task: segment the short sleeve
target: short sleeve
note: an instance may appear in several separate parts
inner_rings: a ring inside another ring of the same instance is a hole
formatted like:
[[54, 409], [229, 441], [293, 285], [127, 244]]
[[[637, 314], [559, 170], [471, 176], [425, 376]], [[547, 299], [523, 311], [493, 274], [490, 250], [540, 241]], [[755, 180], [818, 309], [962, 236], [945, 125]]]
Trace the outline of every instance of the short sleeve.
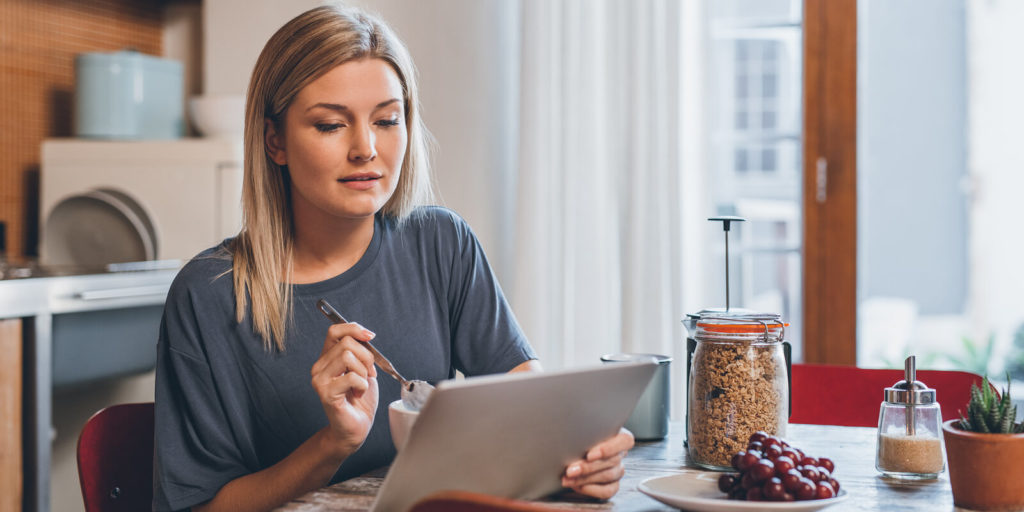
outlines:
[[203, 336], [207, 334], [201, 327], [192, 295], [179, 276], [168, 296], [158, 342], [155, 399], [154, 511], [183, 510], [212, 499], [223, 485], [238, 477], [251, 472], [244, 462], [236, 438], [222, 403], [224, 399], [214, 378], [215, 371], [210, 363]]
[[456, 248], [452, 260], [451, 279], [448, 296], [454, 359], [455, 367], [467, 375], [491, 374], [507, 372], [525, 361], [537, 358], [516, 320], [478, 240], [465, 221], [452, 212], [453, 228], [451, 242]]

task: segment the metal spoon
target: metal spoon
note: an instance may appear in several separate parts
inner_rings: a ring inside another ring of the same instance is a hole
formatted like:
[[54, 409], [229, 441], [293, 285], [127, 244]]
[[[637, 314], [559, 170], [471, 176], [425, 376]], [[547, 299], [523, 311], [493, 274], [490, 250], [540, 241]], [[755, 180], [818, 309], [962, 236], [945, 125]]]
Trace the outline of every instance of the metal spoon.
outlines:
[[[393, 367], [392, 363], [368, 342], [359, 341], [373, 353], [375, 364], [401, 383], [401, 398], [404, 406], [408, 409], [418, 411], [426, 402], [435, 387], [423, 380], [407, 380]], [[323, 299], [318, 299], [317, 304], [318, 309], [334, 323], [349, 323], [330, 304]]]

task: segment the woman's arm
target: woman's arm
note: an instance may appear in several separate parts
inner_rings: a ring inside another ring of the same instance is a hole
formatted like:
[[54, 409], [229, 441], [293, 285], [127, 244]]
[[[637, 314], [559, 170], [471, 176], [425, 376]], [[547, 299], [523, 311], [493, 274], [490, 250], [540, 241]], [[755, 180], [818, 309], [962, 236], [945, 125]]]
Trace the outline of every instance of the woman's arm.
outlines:
[[227, 510], [235, 511], [240, 510], [270, 510], [298, 496], [326, 485], [344, 460], [351, 452], [345, 453], [337, 448], [337, 443], [331, 441], [330, 427], [324, 427], [284, 459], [269, 468], [233, 480], [224, 486], [212, 500], [192, 508], [199, 512]]
[[199, 512], [244, 510], [249, 511], [270, 510], [307, 492], [323, 487], [328, 483], [343, 461], [362, 445], [374, 420], [379, 394], [372, 354], [357, 340], [370, 341], [374, 334], [355, 323], [333, 325], [329, 328], [321, 355], [311, 369], [312, 385], [319, 397], [328, 420], [328, 425], [316, 433], [280, 462], [260, 471], [237, 478], [224, 485], [211, 500], [193, 508]]

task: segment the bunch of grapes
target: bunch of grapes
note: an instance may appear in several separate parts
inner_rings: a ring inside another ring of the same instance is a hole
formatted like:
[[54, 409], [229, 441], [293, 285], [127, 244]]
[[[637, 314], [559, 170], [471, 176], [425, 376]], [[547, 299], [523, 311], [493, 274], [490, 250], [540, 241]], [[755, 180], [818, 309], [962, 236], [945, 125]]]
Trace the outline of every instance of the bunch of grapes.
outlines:
[[731, 464], [739, 473], [727, 473], [720, 476], [717, 486], [732, 499], [756, 501], [788, 501], [832, 498], [839, 493], [840, 484], [832, 475], [835, 468], [833, 461], [827, 458], [810, 457], [778, 437], [760, 431], [751, 435], [747, 449], [736, 453], [731, 460]]

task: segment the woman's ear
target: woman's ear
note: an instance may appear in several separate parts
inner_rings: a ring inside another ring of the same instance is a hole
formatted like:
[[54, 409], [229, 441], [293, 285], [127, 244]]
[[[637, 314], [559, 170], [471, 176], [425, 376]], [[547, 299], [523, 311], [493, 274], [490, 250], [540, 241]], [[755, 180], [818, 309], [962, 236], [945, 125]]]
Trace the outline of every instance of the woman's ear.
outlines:
[[279, 133], [277, 129], [277, 123], [266, 117], [264, 121], [265, 125], [265, 149], [267, 154], [277, 165], [282, 166], [287, 165], [286, 153], [283, 133]]

